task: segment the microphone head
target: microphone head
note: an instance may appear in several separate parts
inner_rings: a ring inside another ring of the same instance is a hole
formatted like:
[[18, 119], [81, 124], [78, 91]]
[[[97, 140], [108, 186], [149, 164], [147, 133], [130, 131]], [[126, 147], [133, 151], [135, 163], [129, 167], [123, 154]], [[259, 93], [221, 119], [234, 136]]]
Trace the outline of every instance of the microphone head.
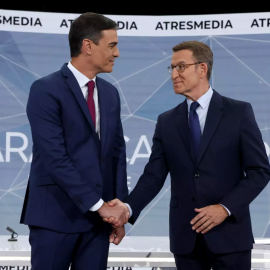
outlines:
[[5, 229], [12, 233], [15, 233], [15, 231], [9, 227], [8, 227]]

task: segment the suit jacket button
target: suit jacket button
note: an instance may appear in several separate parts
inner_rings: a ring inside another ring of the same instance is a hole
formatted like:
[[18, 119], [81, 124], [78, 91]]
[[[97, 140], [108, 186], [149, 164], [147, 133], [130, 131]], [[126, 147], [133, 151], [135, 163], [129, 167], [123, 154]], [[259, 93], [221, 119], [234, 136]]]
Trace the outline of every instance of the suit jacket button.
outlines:
[[198, 178], [199, 178], [199, 174], [195, 174], [195, 177]]
[[196, 200], [196, 198], [192, 197], [192, 201], [195, 202]]
[[100, 162], [103, 163], [104, 162], [101, 158]]
[[96, 184], [97, 189], [98, 188], [101, 188], [101, 185], [100, 184]]

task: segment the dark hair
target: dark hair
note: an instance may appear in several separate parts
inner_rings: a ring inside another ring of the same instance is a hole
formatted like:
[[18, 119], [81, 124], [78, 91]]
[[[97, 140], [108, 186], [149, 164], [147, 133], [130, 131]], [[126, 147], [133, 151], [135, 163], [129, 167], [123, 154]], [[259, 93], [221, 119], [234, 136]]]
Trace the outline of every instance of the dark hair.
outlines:
[[92, 41], [98, 45], [99, 41], [102, 37], [102, 30], [118, 29], [118, 26], [116, 22], [100, 14], [89, 12], [81, 15], [72, 22], [69, 33], [69, 43], [70, 47], [71, 57], [77, 57], [81, 52], [82, 43], [84, 39], [88, 39]]
[[179, 43], [179, 44], [173, 47], [173, 52], [176, 52], [182, 50], [188, 50], [192, 51], [193, 55], [194, 58], [199, 62], [206, 63], [208, 68], [207, 77], [208, 81], [210, 79], [212, 71], [213, 63], [213, 53], [210, 48], [209, 46], [208, 46], [204, 43], [197, 41], [187, 41], [185, 42]]

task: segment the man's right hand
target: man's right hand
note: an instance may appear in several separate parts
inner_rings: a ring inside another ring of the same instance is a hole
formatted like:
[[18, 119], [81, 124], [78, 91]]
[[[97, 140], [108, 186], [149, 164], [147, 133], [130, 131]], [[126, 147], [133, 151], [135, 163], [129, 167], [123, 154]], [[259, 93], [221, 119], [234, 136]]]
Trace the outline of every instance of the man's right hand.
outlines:
[[105, 222], [113, 223], [114, 228], [121, 227], [128, 222], [129, 216], [129, 210], [127, 206], [119, 200], [118, 200], [120, 203], [114, 205], [113, 207], [104, 202], [102, 206], [99, 210], [97, 210], [99, 214], [103, 219]]
[[[111, 223], [114, 228], [119, 228], [121, 226], [119, 222], [115, 219], [116, 218], [112, 216], [109, 218], [103, 218], [104, 221], [110, 223]], [[128, 208], [125, 203], [124, 203], [118, 199], [117, 198], [113, 200], [108, 202], [107, 204], [112, 208], [114, 208], [114, 207], [122, 205], [127, 207]], [[129, 208], [128, 211], [127, 219], [129, 219], [130, 215]]]

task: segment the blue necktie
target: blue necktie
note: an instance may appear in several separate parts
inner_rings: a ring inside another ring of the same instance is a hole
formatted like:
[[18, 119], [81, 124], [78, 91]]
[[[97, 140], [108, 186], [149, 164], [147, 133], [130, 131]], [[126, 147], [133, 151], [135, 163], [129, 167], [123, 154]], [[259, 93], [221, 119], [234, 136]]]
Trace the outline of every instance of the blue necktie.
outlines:
[[189, 120], [189, 124], [193, 146], [194, 151], [196, 156], [197, 156], [200, 142], [201, 138], [201, 132], [199, 120], [196, 110], [200, 105], [198, 102], [192, 102], [191, 107], [190, 105]]

